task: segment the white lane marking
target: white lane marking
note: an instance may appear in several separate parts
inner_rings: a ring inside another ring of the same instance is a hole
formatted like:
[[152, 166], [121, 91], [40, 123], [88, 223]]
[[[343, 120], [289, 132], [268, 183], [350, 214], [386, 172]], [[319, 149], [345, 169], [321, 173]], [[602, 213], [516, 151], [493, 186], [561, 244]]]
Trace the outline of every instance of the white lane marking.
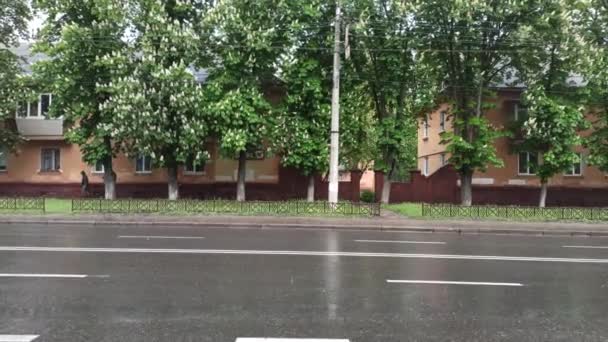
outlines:
[[341, 251], [299, 251], [277, 250], [230, 250], [208, 249], [159, 249], [137, 248], [99, 248], [65, 247], [42, 247], [20, 246], [0, 246], [0, 251], [11, 252], [21, 251], [38, 252], [68, 252], [89, 253], [127, 253], [170, 254], [190, 254], [213, 255], [269, 255], [312, 256], [335, 257], [368, 257], [391, 258], [434, 259], [473, 260], [500, 261], [541, 262], [586, 263], [608, 264], [608, 259], [576, 258], [538, 257], [501, 256], [479, 255], [466, 255], [432, 254], [390, 253], [339, 252]]
[[389, 240], [354, 240], [355, 242], [364, 243], [384, 243], [405, 244], [424, 244], [441, 245], [445, 245], [446, 243], [445, 242], [433, 241], [409, 241]]
[[0, 335], [0, 342], [29, 342], [33, 341], [39, 337], [39, 335]]
[[205, 237], [191, 236], [148, 236], [128, 235], [121, 235], [117, 237], [120, 239], [205, 239]]
[[[89, 275], [77, 274], [28, 274], [8, 273], [0, 273], [0, 278], [72, 278], [81, 279], [89, 277]], [[0, 342], [2, 342], [1, 338]]]
[[578, 246], [573, 245], [569, 246], [561, 246], [564, 248], [571, 248], [588, 249], [608, 249], [608, 246]]
[[235, 342], [349, 342], [349, 339], [322, 339], [314, 338], [310, 339], [296, 338], [237, 338]]
[[418, 280], [387, 280], [387, 283], [413, 284], [421, 284], [454, 285], [467, 285], [490, 286], [505, 286], [520, 287], [525, 285], [518, 283], [506, 283], [484, 282], [474, 282], [452, 281], [440, 281]]

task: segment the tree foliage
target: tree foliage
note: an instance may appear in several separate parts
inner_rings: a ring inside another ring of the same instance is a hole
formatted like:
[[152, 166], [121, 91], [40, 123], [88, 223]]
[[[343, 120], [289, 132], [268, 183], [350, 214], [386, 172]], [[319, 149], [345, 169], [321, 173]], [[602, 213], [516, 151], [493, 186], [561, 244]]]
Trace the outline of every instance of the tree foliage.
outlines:
[[539, 152], [541, 160], [536, 172], [542, 183], [546, 183], [555, 174], [565, 171], [574, 164], [581, 162], [579, 154], [575, 152], [574, 148], [582, 144], [582, 139], [578, 133], [587, 126], [582, 112], [583, 108], [563, 98], [547, 95], [543, 88], [530, 89], [526, 94], [525, 99], [530, 117], [524, 124], [524, 141], [520, 149], [530, 152]]
[[289, 40], [294, 47], [280, 58], [279, 69], [282, 87], [286, 94], [275, 114], [276, 125], [271, 132], [274, 149], [281, 157], [283, 165], [298, 168], [305, 176], [313, 176], [328, 169], [329, 153], [329, 132], [331, 105], [332, 43], [332, 27], [322, 24], [332, 20], [331, 8], [324, 6], [322, 1], [312, 1], [307, 6], [308, 10], [297, 13], [298, 25], [291, 26]]
[[[340, 157], [341, 164], [350, 170], [366, 170], [372, 167], [375, 160], [379, 154], [379, 137], [378, 121], [374, 107], [369, 95], [368, 90], [365, 85], [358, 81], [348, 81], [343, 82], [341, 102]], [[411, 158], [415, 159], [415, 153], [410, 150], [416, 148], [416, 142], [407, 141], [409, 142], [404, 148], [403, 154]], [[416, 134], [407, 136], [411, 139], [415, 140]], [[408, 163], [407, 165], [411, 167], [413, 165]]]
[[546, 183], [552, 176], [569, 168], [581, 159], [574, 149], [583, 143], [579, 132], [586, 127], [584, 102], [584, 98], [581, 94], [581, 82], [578, 78], [585, 69], [585, 52], [575, 28], [573, 19], [578, 9], [566, 2], [555, 2], [547, 6], [541, 20], [532, 24], [521, 35], [528, 39], [539, 39], [543, 41], [543, 45], [534, 48], [534, 53], [519, 56], [519, 67], [522, 79], [529, 88], [524, 94], [524, 102], [527, 106], [529, 118], [524, 124], [524, 141], [519, 149], [539, 153], [541, 159], [537, 172], [542, 184]]
[[139, 154], [150, 155], [154, 165], [175, 169], [191, 158], [202, 163], [208, 156], [204, 144], [210, 133], [205, 109], [206, 103], [201, 85], [197, 83], [192, 66], [200, 46], [200, 40], [193, 23], [197, 18], [195, 8], [187, 2], [166, 2], [158, 0], [139, 0], [135, 19], [137, 23], [138, 33], [135, 43], [127, 56], [116, 56], [132, 66], [132, 72], [127, 76], [119, 78], [112, 83], [113, 90], [112, 105], [116, 111], [115, 128], [121, 140], [124, 151], [133, 156]]
[[583, 36], [589, 60], [584, 76], [588, 82], [586, 89], [588, 93], [588, 108], [593, 115], [592, 123], [593, 129], [592, 134], [588, 137], [586, 144], [589, 148], [589, 162], [608, 173], [608, 2], [601, 0], [592, 0], [576, 7], [581, 13], [576, 17], [578, 25], [578, 32]]
[[[209, 78], [207, 89], [210, 99], [210, 110], [214, 115], [213, 122], [223, 155], [231, 157], [252, 148], [261, 148], [271, 126], [271, 104], [265, 96], [265, 88], [272, 85], [276, 80], [276, 64], [280, 55], [287, 49], [285, 42], [289, 39], [290, 18], [295, 5], [290, 1], [268, 0], [256, 1], [226, 0], [217, 3], [207, 14], [201, 28], [208, 40], [204, 42], [206, 52], [201, 53], [200, 64], [209, 69]], [[307, 5], [302, 10], [306, 11]]]
[[454, 119], [454, 133], [443, 136], [451, 155], [450, 161], [458, 170], [463, 178], [462, 195], [463, 204], [471, 205], [471, 175], [477, 170], [485, 170], [488, 165], [503, 165], [497, 155], [493, 142], [499, 135], [486, 118], [486, 111], [490, 106], [488, 91], [493, 86], [500, 85], [518, 80], [513, 64], [521, 52], [525, 53], [527, 43], [522, 40], [521, 34], [525, 27], [539, 20], [546, 9], [543, 4], [546, 0], [484, 0], [466, 1], [433, 0], [421, 1], [416, 24], [424, 34], [429, 52], [435, 59], [445, 77], [443, 81], [445, 93], [451, 105], [451, 113]]
[[69, 0], [36, 0], [37, 8], [46, 14], [47, 18], [38, 38], [35, 50], [48, 56], [35, 65], [35, 76], [46, 92], [53, 93], [53, 103], [50, 116], [63, 116], [65, 121], [70, 128], [66, 135], [68, 141], [79, 145], [85, 162], [92, 164], [113, 158], [117, 150], [117, 135], [114, 129], [116, 110], [107, 104], [113, 92], [108, 85], [126, 69], [118, 63], [110, 63], [108, 58], [124, 50], [126, 44], [122, 39], [128, 24], [126, 15], [128, 8], [122, 0], [90, 0], [83, 2], [76, 2]]
[[[397, 170], [415, 169], [416, 162], [416, 123], [419, 116], [434, 106], [438, 87], [436, 69], [424, 53], [420, 53], [421, 43], [420, 36], [416, 32], [416, 24], [412, 19], [416, 14], [419, 7], [413, 2], [362, 0], [346, 1], [345, 9], [347, 18], [351, 23], [349, 41], [351, 52], [351, 60], [346, 62], [345, 69], [346, 79], [350, 79], [350, 83], [358, 83], [366, 89], [367, 95], [373, 105], [376, 123], [375, 127], [378, 147], [374, 160], [374, 168], [388, 174], [387, 185]], [[389, 200], [390, 185], [383, 190], [382, 198], [385, 202]]]
[[297, 168], [305, 175], [312, 175], [327, 170], [329, 151], [328, 144], [330, 116], [331, 108], [328, 82], [327, 69], [323, 72], [319, 61], [311, 58], [296, 61], [285, 68], [285, 81], [287, 92], [284, 105], [277, 116], [277, 124], [273, 141], [284, 165]]
[[22, 75], [23, 71], [20, 66], [20, 58], [10, 49], [18, 43], [19, 38], [23, 38], [27, 37], [27, 26], [31, 16], [29, 1], [23, 0], [0, 0], [0, 149], [4, 148], [11, 149], [16, 145], [19, 140], [17, 133], [5, 125], [5, 120], [14, 115], [17, 102], [23, 93], [23, 82]]

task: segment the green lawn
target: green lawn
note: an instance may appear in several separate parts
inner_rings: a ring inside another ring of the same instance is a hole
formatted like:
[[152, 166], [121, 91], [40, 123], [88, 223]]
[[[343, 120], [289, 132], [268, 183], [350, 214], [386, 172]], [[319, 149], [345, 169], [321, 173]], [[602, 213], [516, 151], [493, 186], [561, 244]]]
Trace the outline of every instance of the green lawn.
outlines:
[[67, 199], [63, 199], [47, 198], [46, 201], [46, 212], [49, 213], [55, 213], [68, 214], [72, 213], [71, 202], [71, 200]]
[[391, 211], [404, 216], [411, 217], [422, 217], [422, 203], [398, 203], [400, 204], [395, 204], [383, 205], [383, 209]]
[[422, 213], [423, 204], [418, 203], [402, 203], [398, 204], [383, 205], [383, 209], [388, 210], [407, 217], [431, 219], [465, 219], [505, 221], [573, 221], [577, 222], [598, 221], [608, 221], [608, 208], [578, 208], [558, 207], [542, 208], [517, 206], [483, 205], [468, 207], [446, 204], [434, 204], [426, 205], [426, 211], [424, 217]]

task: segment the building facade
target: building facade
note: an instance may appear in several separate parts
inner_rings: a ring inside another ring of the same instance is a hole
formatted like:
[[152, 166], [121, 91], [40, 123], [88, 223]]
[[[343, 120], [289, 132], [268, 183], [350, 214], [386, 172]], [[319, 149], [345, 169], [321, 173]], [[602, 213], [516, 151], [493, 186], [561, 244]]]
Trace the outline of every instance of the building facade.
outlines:
[[[504, 167], [489, 167], [486, 172], [475, 172], [473, 180], [473, 185], [514, 186], [527, 186], [538, 187], [540, 182], [534, 170], [539, 161], [539, 157], [536, 153], [515, 152], [513, 148], [519, 138], [516, 133], [513, 137], [503, 137], [496, 140], [494, 144], [498, 155], [504, 161]], [[432, 175], [448, 163], [449, 157], [445, 145], [441, 144], [441, 132], [453, 130], [453, 119], [450, 113], [448, 105], [442, 105], [436, 110], [430, 113], [424, 118], [420, 120], [418, 131], [418, 168], [423, 175], [428, 177]], [[575, 164], [568, 170], [551, 178], [548, 186], [598, 188], [608, 188], [608, 176], [595, 167], [585, 164], [587, 152], [581, 145], [574, 149], [581, 155], [580, 162]], [[507, 129], [513, 126], [516, 122], [524, 120], [527, 114], [525, 109], [520, 103], [521, 89], [500, 89], [491, 101], [493, 108], [488, 110], [486, 116], [492, 125], [500, 129]], [[591, 131], [581, 132], [581, 136], [587, 136]]]
[[[52, 100], [52, 94], [41, 94], [36, 101], [19, 104], [15, 114], [15, 118], [7, 123], [16, 129], [24, 141], [11, 153], [5, 149], [0, 152], [0, 188], [19, 188], [21, 193], [28, 194], [61, 193], [60, 188], [64, 188], [66, 193], [70, 193], [79, 188], [82, 177], [80, 172], [84, 171], [93, 186], [103, 183], [103, 164], [89, 165], [83, 162], [79, 147], [67, 142], [64, 137], [64, 124], [62, 119], [50, 119], [47, 114]], [[216, 144], [210, 141], [205, 147], [212, 157], [203, 165], [190, 164], [182, 167], [179, 172], [179, 183], [184, 184], [210, 184], [218, 182], [236, 182], [237, 174], [237, 160], [221, 158]], [[150, 158], [144, 155], [128, 157], [121, 154], [113, 162], [118, 186], [125, 185], [166, 184], [167, 178], [166, 170], [154, 167], [151, 163]], [[280, 158], [259, 152], [251, 154], [247, 164], [247, 182], [258, 184], [278, 184]]]

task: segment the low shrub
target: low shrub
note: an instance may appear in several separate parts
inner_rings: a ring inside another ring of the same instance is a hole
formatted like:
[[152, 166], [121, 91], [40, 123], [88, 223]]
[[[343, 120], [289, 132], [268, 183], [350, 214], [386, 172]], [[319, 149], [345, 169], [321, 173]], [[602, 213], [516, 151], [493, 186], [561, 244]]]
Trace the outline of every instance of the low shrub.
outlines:
[[365, 190], [361, 192], [360, 199], [363, 202], [367, 203], [371, 203], [375, 202], [375, 194], [373, 191], [367, 190]]

